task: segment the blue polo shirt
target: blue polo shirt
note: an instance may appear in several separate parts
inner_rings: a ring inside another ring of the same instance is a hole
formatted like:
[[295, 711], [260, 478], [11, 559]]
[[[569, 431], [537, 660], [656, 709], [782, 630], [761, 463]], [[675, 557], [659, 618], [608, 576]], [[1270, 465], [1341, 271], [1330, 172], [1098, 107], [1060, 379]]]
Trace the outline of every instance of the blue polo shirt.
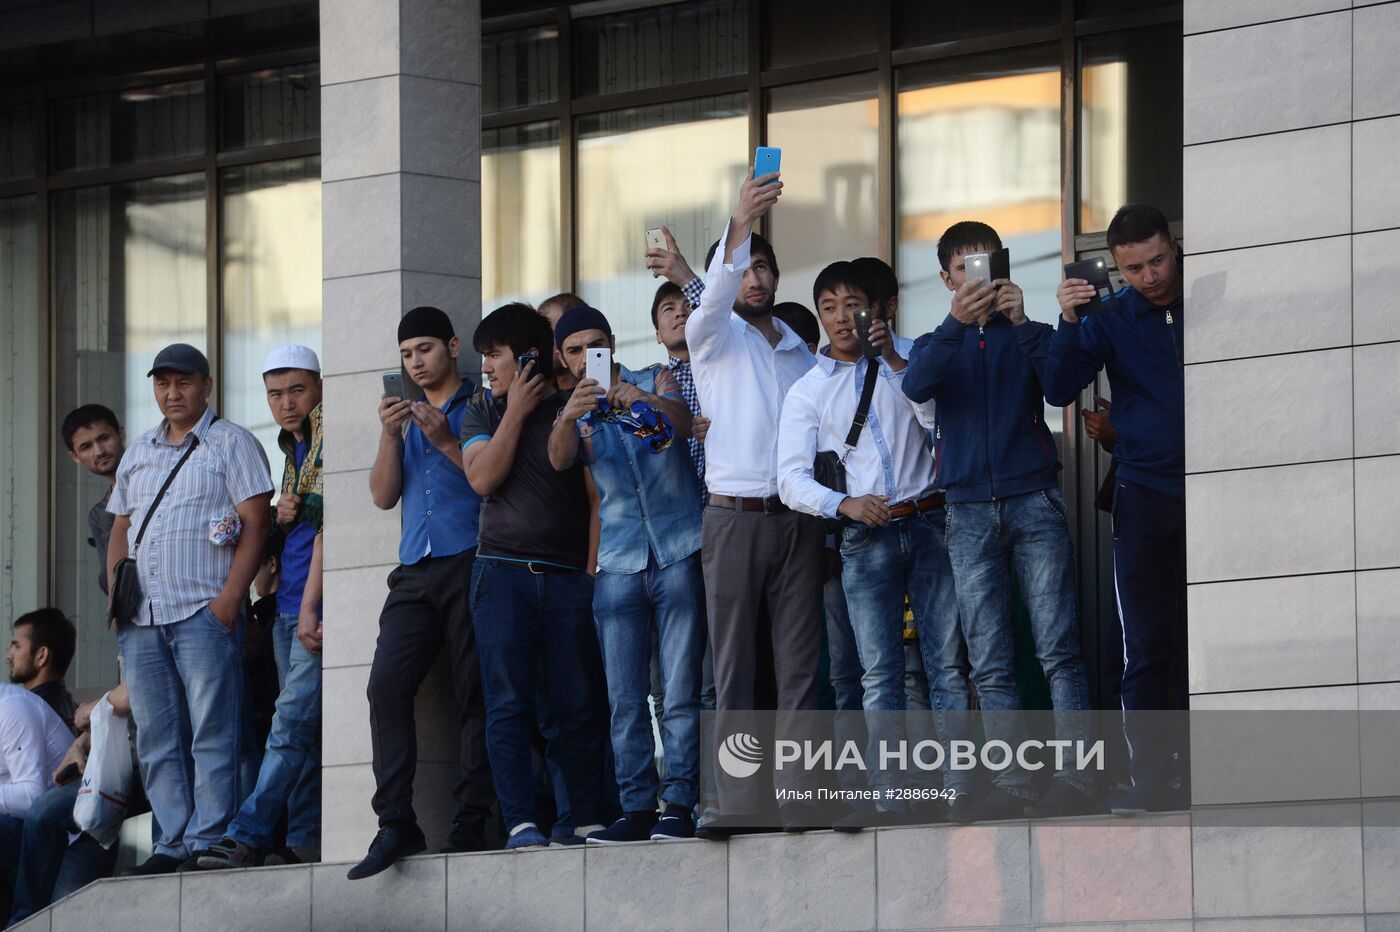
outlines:
[[[444, 557], [461, 553], [477, 545], [481, 499], [469, 484], [463, 471], [434, 446], [410, 418], [402, 439], [402, 477], [400, 563], [410, 566], [428, 557]], [[462, 386], [440, 409], [446, 416], [453, 435], [460, 437], [461, 421], [476, 386], [465, 379]]]

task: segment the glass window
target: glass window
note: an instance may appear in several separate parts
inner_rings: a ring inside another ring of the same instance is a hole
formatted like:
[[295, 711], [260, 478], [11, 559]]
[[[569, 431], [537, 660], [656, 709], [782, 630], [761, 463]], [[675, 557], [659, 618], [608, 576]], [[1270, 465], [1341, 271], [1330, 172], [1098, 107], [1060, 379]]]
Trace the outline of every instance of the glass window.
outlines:
[[32, 107], [25, 106], [16, 108], [0, 108], [0, 182], [31, 178], [34, 174], [35, 131]]
[[269, 412], [260, 372], [263, 359], [271, 347], [294, 342], [321, 352], [321, 193], [319, 157], [248, 165], [224, 171], [221, 178], [222, 208], [221, 238], [223, 415], [251, 430], [263, 443], [270, 462], [280, 466], [283, 457], [276, 444], [278, 429]]
[[703, 0], [699, 2], [673, 4], [618, 14], [579, 19], [573, 23], [578, 95], [585, 96], [614, 93], [741, 74], [745, 71], [747, 59], [747, 6], [745, 0]]
[[[1103, 16], [1110, 16], [1139, 11], [1155, 10], [1175, 5], [1163, 0], [1079, 0], [1079, 15], [1084, 18]], [[1178, 37], [1181, 33], [1179, 22], [1176, 26]]]
[[770, 229], [781, 273], [777, 300], [794, 301], [813, 309], [811, 283], [824, 266], [837, 259], [879, 254], [878, 128], [879, 122], [874, 73], [780, 88], [770, 92], [767, 142], [782, 149], [783, 197], [770, 216]]
[[[147, 374], [156, 352], [167, 343], [186, 342], [207, 349], [206, 252], [203, 174], [188, 175], [61, 191], [52, 197], [53, 305], [55, 353], [53, 410], [58, 417], [82, 403], [102, 402], [123, 420], [129, 444], [161, 419]], [[57, 587], [58, 603], [78, 627], [78, 650], [69, 685], [76, 688], [110, 686], [116, 676], [116, 643], [104, 623], [105, 601], [95, 583], [99, 559], [88, 544], [87, 513], [106, 491], [105, 483], [65, 457], [56, 457], [54, 499], [56, 559], [52, 577], [65, 583]]]
[[0, 370], [5, 374], [0, 380], [0, 618], [12, 621], [17, 615], [38, 608], [44, 599], [36, 539], [44, 497], [36, 492], [44, 487], [39, 474], [40, 354], [37, 278], [38, 259], [36, 198], [30, 196], [0, 200]]
[[556, 27], [541, 27], [505, 32], [489, 33], [482, 36], [482, 104], [485, 113], [556, 102], [559, 98], [558, 70], [559, 66], [558, 33]]
[[222, 148], [235, 149], [278, 144], [318, 138], [320, 134], [320, 70], [318, 62], [223, 76], [220, 82], [220, 127]]
[[560, 277], [560, 157], [558, 121], [482, 131], [482, 237], [482, 301], [484, 311], [519, 299], [534, 304], [563, 289]]
[[721, 233], [749, 161], [746, 95], [736, 94], [585, 116], [578, 120], [577, 169], [578, 189], [577, 249], [579, 294], [607, 315], [617, 338], [620, 361], [632, 368], [664, 360], [664, 350], [656, 344], [650, 317], [651, 300], [659, 283], [644, 266], [645, 230], [667, 225], [693, 268], [701, 271], [707, 249]]
[[926, 0], [897, 0], [894, 10], [893, 36], [894, 46], [903, 48], [1057, 24], [1059, 20], [1059, 3], [1043, 0], [984, 0], [977, 2], [930, 3]]
[[54, 171], [84, 170], [138, 162], [199, 155], [205, 151], [204, 81], [192, 81], [121, 90], [53, 101], [50, 146]]
[[876, 5], [846, 0], [765, 0], [765, 24], [766, 68], [784, 68], [875, 52], [877, 48], [877, 29], [882, 18]]
[[1103, 231], [1117, 208], [1126, 202], [1145, 202], [1159, 207], [1170, 220], [1182, 218], [1182, 109], [1183, 53], [1180, 23], [1088, 37], [1081, 44], [1080, 167], [1079, 233]]

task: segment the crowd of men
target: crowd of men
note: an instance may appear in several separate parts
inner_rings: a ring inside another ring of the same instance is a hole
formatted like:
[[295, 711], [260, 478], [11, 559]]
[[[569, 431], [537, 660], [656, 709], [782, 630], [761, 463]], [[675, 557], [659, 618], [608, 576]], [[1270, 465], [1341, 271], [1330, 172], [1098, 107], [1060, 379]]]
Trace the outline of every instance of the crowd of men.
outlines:
[[[419, 687], [446, 649], [459, 728], [458, 770], [444, 851], [726, 837], [762, 828], [756, 813], [724, 802], [701, 777], [701, 710], [865, 710], [874, 742], [884, 713], [923, 708], [940, 740], [973, 737], [972, 710], [1010, 714], [1022, 708], [1014, 664], [1013, 589], [1024, 607], [1061, 740], [1089, 737], [1089, 689], [1080, 650], [1073, 552], [1046, 405], [1069, 405], [1106, 368], [1113, 409], [1086, 413], [1092, 436], [1114, 446], [1115, 478], [1108, 494], [1125, 659], [1121, 689], [1132, 781], [1115, 789], [1067, 767], [1046, 780], [1017, 765], [986, 775], [944, 768], [948, 805], [932, 815], [957, 822], [1178, 808], [1185, 803], [1181, 735], [1149, 734], [1135, 711], [1186, 708], [1181, 269], [1177, 243], [1157, 209], [1129, 204], [1109, 224], [1108, 247], [1127, 285], [1090, 317], [1075, 312], [1098, 297], [1093, 285], [1073, 277], [1060, 284], [1057, 326], [1031, 321], [1015, 280], [970, 275], [966, 259], [1002, 248], [997, 231], [976, 220], [953, 224], [938, 242], [939, 273], [950, 297], [948, 317], [916, 341], [898, 333], [899, 281], [878, 258], [833, 261], [814, 280], [812, 306], [777, 304], [778, 253], [754, 228], [782, 197], [782, 180], [750, 175], [698, 276], [669, 235], [644, 253], [659, 284], [650, 316], [668, 362], [632, 369], [621, 359], [608, 315], [572, 294], [492, 310], [471, 334], [484, 384], [461, 376], [462, 339], [441, 309], [418, 306], [401, 315], [397, 336], [403, 388], [383, 394], [369, 494], [379, 509], [400, 508], [399, 565], [389, 574], [368, 686], [378, 833], [349, 877], [368, 877], [427, 847], [413, 803]], [[306, 346], [280, 346], [267, 353], [262, 376], [285, 461], [278, 485], [254, 435], [213, 412], [209, 363], [197, 348], [178, 343], [160, 351], [148, 372], [163, 419], [129, 445], [115, 413], [97, 404], [72, 411], [61, 430], [72, 459], [107, 482], [88, 519], [122, 660], [122, 682], [100, 700], [129, 725], [134, 764], [152, 815], [153, 852], [135, 875], [319, 859], [323, 496], [320, 360]], [[0, 866], [17, 872], [10, 916], [16, 921], [113, 868], [115, 855], [73, 823], [95, 704], [75, 708], [62, 679], [74, 654], [73, 624], [46, 608], [17, 619], [9, 655], [13, 684], [0, 697]], [[872, 803], [823, 824], [800, 799], [777, 808], [781, 827], [858, 830], [907, 818], [897, 803]], [[1015, 744], [1024, 734], [1020, 715], [983, 715], [983, 736]]]

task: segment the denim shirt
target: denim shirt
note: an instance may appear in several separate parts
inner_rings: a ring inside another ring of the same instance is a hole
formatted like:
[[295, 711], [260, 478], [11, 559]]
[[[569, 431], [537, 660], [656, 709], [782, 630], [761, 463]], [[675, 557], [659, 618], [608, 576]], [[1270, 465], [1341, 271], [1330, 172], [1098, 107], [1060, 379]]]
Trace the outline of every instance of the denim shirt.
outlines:
[[[411, 418], [407, 422], [402, 441], [402, 477], [400, 563], [410, 566], [428, 557], [444, 557], [461, 553], [476, 546], [482, 499], [470, 486], [463, 471], [436, 448]], [[474, 390], [472, 383], [464, 379], [460, 388], [441, 408], [455, 437], [460, 435], [462, 418]]]
[[[645, 571], [651, 554], [659, 567], [665, 568], [699, 551], [701, 544], [701, 493], [686, 443], [675, 440], [661, 453], [651, 453], [646, 443], [617, 424], [606, 422], [590, 414], [578, 422], [583, 454], [599, 494], [600, 537], [597, 561], [599, 570], [620, 575]], [[672, 373], [659, 365], [635, 372], [620, 366], [620, 378], [647, 393], [680, 398]], [[662, 391], [657, 391], [660, 378]]]

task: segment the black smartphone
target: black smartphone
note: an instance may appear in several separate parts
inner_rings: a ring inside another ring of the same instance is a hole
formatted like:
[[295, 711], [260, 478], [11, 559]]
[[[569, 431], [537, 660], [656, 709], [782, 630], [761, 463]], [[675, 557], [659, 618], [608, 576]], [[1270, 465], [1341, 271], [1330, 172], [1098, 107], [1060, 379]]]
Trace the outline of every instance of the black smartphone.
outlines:
[[55, 775], [55, 781], [56, 785], [61, 786], [65, 785], [82, 776], [77, 762], [70, 762]]
[[518, 371], [522, 371], [527, 364], [535, 364], [536, 371], [538, 371], [538, 356], [534, 354], [523, 354], [517, 357]]
[[868, 307], [855, 312], [855, 329], [862, 350], [867, 358], [875, 358], [880, 354], [870, 343], [870, 331], [874, 319], [872, 309]]
[[1096, 292], [1089, 302], [1074, 308], [1075, 315], [1081, 317], [1102, 313], [1107, 309], [1104, 302], [1112, 297], [1113, 291], [1108, 273], [1107, 262], [1102, 256], [1067, 264], [1064, 268], [1066, 279], [1074, 278], [1083, 280], [1095, 287]]
[[1009, 248], [1003, 248], [989, 253], [989, 274], [992, 281], [1010, 279], [1009, 254]]

